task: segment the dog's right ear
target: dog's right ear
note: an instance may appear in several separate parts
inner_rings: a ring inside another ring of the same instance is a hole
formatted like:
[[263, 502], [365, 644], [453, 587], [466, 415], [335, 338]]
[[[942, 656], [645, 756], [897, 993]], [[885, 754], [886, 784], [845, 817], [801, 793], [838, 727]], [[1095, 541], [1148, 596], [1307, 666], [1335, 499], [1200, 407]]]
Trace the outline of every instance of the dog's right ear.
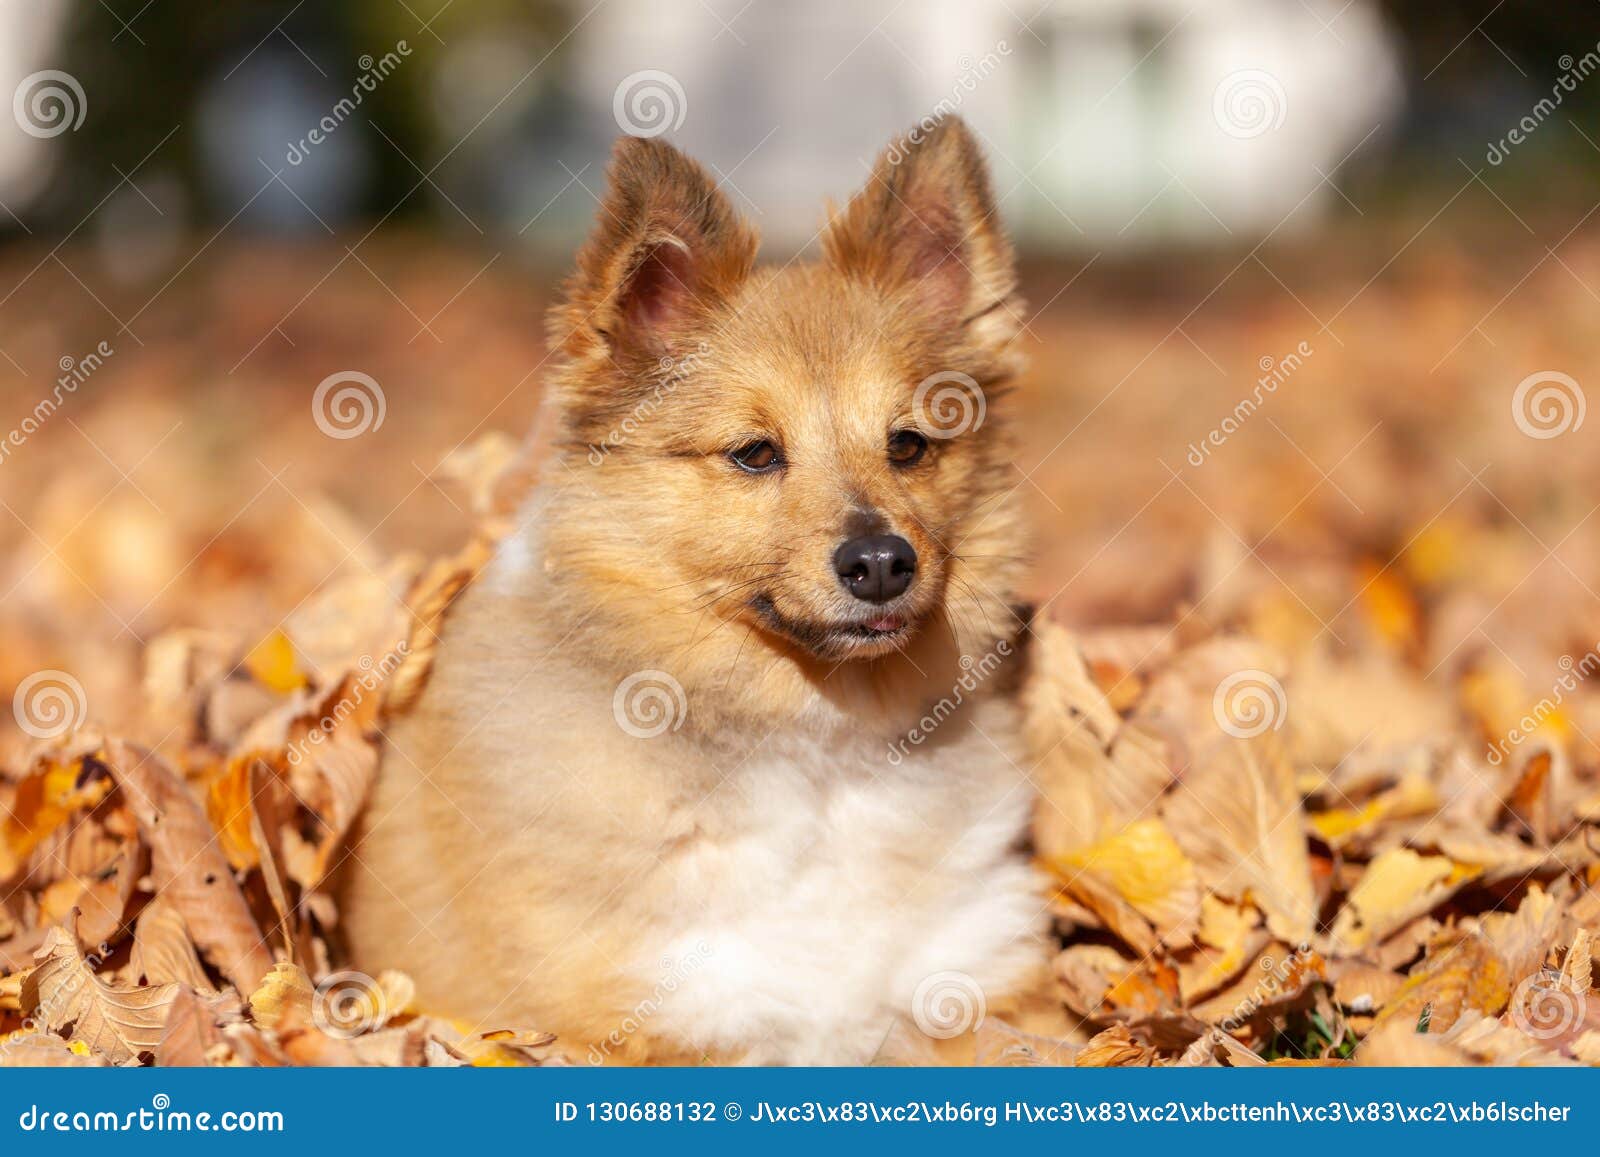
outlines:
[[578, 255], [575, 272], [567, 284], [565, 302], [553, 315], [553, 342], [577, 360], [596, 354], [660, 358], [716, 303], [727, 299], [753, 268], [758, 240], [702, 167], [674, 147], [656, 139], [623, 137], [615, 145], [607, 174], [608, 190], [600, 206], [596, 228]]

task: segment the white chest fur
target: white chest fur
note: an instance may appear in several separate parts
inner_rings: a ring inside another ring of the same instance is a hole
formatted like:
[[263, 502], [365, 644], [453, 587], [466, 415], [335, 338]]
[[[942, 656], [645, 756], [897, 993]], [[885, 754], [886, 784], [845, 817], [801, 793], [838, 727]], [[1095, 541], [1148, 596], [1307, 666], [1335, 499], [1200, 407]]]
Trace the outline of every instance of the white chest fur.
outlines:
[[[1043, 905], [1030, 872], [1011, 851], [1024, 822], [1030, 799], [1015, 777], [996, 775], [987, 791], [967, 775], [951, 776], [942, 790], [937, 766], [911, 776], [833, 767], [824, 787], [779, 759], [751, 765], [740, 781], [754, 821], [740, 838], [687, 851], [678, 863], [662, 865], [683, 902], [676, 919], [662, 921], [657, 933], [665, 942], [645, 948], [630, 965], [659, 992], [659, 1026], [689, 1045], [758, 1062], [861, 1063], [871, 1058], [898, 1016], [940, 1031], [953, 1016], [975, 1019], [982, 1004], [1017, 982], [1034, 959]], [[982, 758], [982, 752], [950, 750], [947, 757]], [[958, 1008], [939, 1007], [954, 992]]]

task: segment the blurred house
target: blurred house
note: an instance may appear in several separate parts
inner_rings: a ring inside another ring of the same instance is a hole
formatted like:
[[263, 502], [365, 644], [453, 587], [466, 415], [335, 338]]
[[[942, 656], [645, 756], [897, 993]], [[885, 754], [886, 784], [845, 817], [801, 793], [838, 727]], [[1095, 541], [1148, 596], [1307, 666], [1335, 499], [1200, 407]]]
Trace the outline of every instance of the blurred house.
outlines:
[[[151, 43], [137, 53], [121, 51], [112, 15], [88, 0], [0, 4], [0, 97], [35, 71], [70, 66], [86, 81], [90, 126], [58, 141], [0, 132], [0, 200], [13, 211], [57, 198], [64, 228], [81, 218], [116, 181], [106, 155], [130, 165], [161, 144], [143, 177], [179, 183], [164, 197], [148, 190], [116, 220], [146, 215], [151, 230], [193, 217], [237, 221], [239, 228], [313, 234], [394, 211], [427, 212], [437, 226], [508, 235], [565, 254], [590, 218], [606, 152], [616, 133], [664, 134], [708, 163], [780, 255], [806, 246], [820, 221], [822, 200], [848, 197], [887, 140], [940, 111], [965, 115], [988, 143], [1003, 210], [1024, 241], [1040, 251], [1255, 238], [1317, 219], [1338, 201], [1338, 166], [1396, 122], [1402, 92], [1396, 44], [1374, 0], [921, 0], [828, 0], [753, 4], [743, 0], [611, 0], [601, 3], [447, 5], [430, 23], [387, 0], [323, 7], [251, 5], [188, 22], [155, 9], [142, 18]], [[406, 42], [413, 52], [345, 116], [367, 65]], [[63, 13], [79, 47], [94, 54], [64, 59]], [[69, 181], [61, 164], [70, 147], [80, 151]], [[182, 81], [157, 87], [139, 68]], [[160, 144], [174, 120], [184, 126], [177, 142]]]
[[1028, 240], [1047, 248], [1265, 234], [1294, 210], [1311, 217], [1337, 195], [1322, 180], [1392, 112], [1401, 92], [1395, 52], [1374, 5], [1368, 2], [1249, 0], [1053, 0], [1025, 17], [1007, 0], [940, 0], [888, 8], [855, 0], [819, 0], [803, 5], [661, 4], [648, 0], [612, 0], [579, 29], [574, 77], [590, 109], [611, 110], [626, 131], [660, 132], [709, 161], [779, 247], [799, 247], [812, 235], [820, 198], [847, 196], [885, 141], [937, 110], [959, 112], [988, 140], [1005, 209]]
[[[38, 70], [58, 37], [70, 0], [37, 0], [27, 4], [14, 3], [0, 4], [0, 97], [9, 98], [20, 91], [27, 100], [25, 79]], [[0, 226], [18, 221], [15, 213], [42, 193], [52, 174], [49, 149], [45, 139], [7, 124], [0, 134], [0, 207]]]
[[1025, 96], [1009, 110], [1031, 178], [1024, 188], [1023, 220], [1030, 236], [1044, 244], [1069, 240], [1076, 229], [1098, 244], [1197, 239], [1226, 235], [1253, 242], [1291, 216], [1312, 221], [1339, 195], [1328, 185], [1345, 159], [1394, 116], [1402, 91], [1395, 48], [1373, 3], [1332, 0], [1216, 0], [1196, 6], [1181, 0], [1057, 0], [1038, 15], [1032, 28], [1044, 42], [1028, 58], [1020, 84]]

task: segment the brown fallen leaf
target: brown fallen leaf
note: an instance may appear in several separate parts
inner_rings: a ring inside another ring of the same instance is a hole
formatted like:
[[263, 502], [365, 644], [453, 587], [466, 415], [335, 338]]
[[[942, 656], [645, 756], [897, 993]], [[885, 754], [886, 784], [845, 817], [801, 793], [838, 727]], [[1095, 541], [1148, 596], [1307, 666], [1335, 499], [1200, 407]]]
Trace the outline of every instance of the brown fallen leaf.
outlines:
[[1247, 969], [1225, 988], [1207, 999], [1193, 1003], [1189, 1010], [1193, 1017], [1208, 1025], [1215, 1025], [1229, 1032], [1247, 1036], [1246, 1029], [1280, 1014], [1286, 1009], [1307, 1004], [1307, 994], [1327, 977], [1327, 963], [1320, 954], [1308, 948], [1292, 946], [1280, 942], [1269, 944], [1252, 968]]
[[1435, 1034], [1419, 1032], [1414, 1022], [1409, 1024], [1398, 1019], [1375, 1026], [1355, 1050], [1351, 1060], [1358, 1066], [1377, 1067], [1462, 1067], [1472, 1064], [1472, 1058], [1464, 1049], [1446, 1042]]
[[231, 1067], [281, 1067], [289, 1065], [291, 1061], [277, 1041], [251, 1024], [242, 1022], [224, 1024], [221, 1029], [222, 1041], [213, 1054], [215, 1064]]
[[1574, 937], [1562, 966], [1561, 975], [1571, 990], [1580, 993], [1589, 993], [1593, 987], [1592, 934], [1587, 928], [1580, 928]]
[[260, 931], [201, 808], [181, 782], [152, 753], [142, 752], [118, 740], [107, 745], [107, 760], [138, 821], [141, 833], [152, 852], [151, 876], [158, 896], [168, 899], [181, 915], [195, 944], [241, 992], [253, 992], [273, 963]]
[[1376, 1018], [1374, 1032], [1395, 1023], [1414, 1029], [1424, 1021], [1433, 1031], [1441, 1032], [1449, 1028], [1463, 1012], [1472, 1009], [1491, 1014], [1499, 1013], [1511, 994], [1512, 982], [1501, 957], [1481, 934], [1465, 933], [1458, 938], [1438, 941]]
[[156, 1064], [166, 1067], [203, 1067], [210, 1064], [210, 1058], [223, 1038], [209, 1006], [191, 989], [179, 986], [173, 998], [156, 1052]]
[[1271, 731], [1248, 739], [1231, 739], [1214, 744], [1202, 763], [1194, 767], [1167, 799], [1161, 813], [1167, 827], [1194, 864], [1202, 885], [1223, 896], [1252, 902], [1264, 913], [1268, 927], [1278, 938], [1298, 945], [1311, 937], [1315, 907], [1304, 815], [1284, 746]]
[[59, 761], [46, 756], [40, 759], [32, 771], [17, 784], [14, 795], [7, 805], [5, 819], [0, 824], [0, 880], [15, 876], [36, 847], [74, 816], [98, 804], [110, 790], [112, 783], [102, 774], [95, 774], [98, 764], [80, 759]]
[[1515, 782], [1505, 797], [1504, 809], [1508, 825], [1506, 830], [1519, 834], [1526, 833], [1538, 845], [1548, 844], [1556, 822], [1554, 814], [1554, 771], [1559, 752], [1553, 748], [1546, 747], [1532, 751], [1522, 763]]
[[1079, 1050], [1073, 1060], [1074, 1066], [1087, 1068], [1134, 1067], [1149, 1067], [1156, 1061], [1156, 1050], [1135, 1041], [1126, 1025], [1113, 1025], [1098, 1034]]
[[289, 1033], [283, 1037], [283, 1050], [295, 1064], [320, 1067], [417, 1067], [425, 1064], [427, 1036], [412, 1025], [383, 1029], [354, 1036], [339, 1036], [309, 1026]]
[[1405, 984], [1405, 978], [1390, 970], [1356, 960], [1345, 960], [1334, 964], [1334, 998], [1340, 1006], [1358, 1015], [1371, 1015], [1387, 1005]]
[[107, 1067], [111, 1062], [104, 1056], [90, 1051], [81, 1043], [72, 1043], [50, 1032], [20, 1031], [0, 1037], [0, 1067], [24, 1067], [35, 1068], [58, 1067]]
[[174, 982], [193, 990], [212, 991], [214, 987], [201, 964], [181, 915], [169, 901], [158, 897], [145, 906], [136, 923], [133, 948], [130, 958], [130, 970], [135, 977], [142, 977], [147, 984], [157, 985]]
[[253, 760], [250, 765], [249, 781], [251, 794], [249, 813], [249, 828], [251, 841], [258, 854], [260, 875], [278, 920], [275, 928], [269, 930], [269, 938], [275, 934], [282, 942], [285, 956], [291, 961], [298, 961], [301, 926], [300, 913], [289, 897], [289, 884], [284, 868], [283, 832], [291, 825], [291, 805], [286, 787], [273, 767], [264, 760]]
[[1499, 1020], [1485, 1016], [1476, 1010], [1467, 1010], [1441, 1037], [1442, 1041], [1461, 1049], [1479, 1063], [1502, 1065], [1533, 1066], [1558, 1066], [1574, 1064], [1572, 1060], [1562, 1055], [1557, 1044], [1537, 1033], [1529, 1033], [1518, 1020], [1509, 1017]]
[[411, 619], [405, 658], [386, 683], [385, 709], [393, 715], [403, 714], [415, 705], [428, 681], [446, 615], [457, 596], [467, 587], [492, 554], [492, 537], [480, 537], [471, 542], [453, 558], [438, 560], [418, 578], [407, 598]]
[[1174, 1064], [1179, 1067], [1262, 1067], [1267, 1063], [1256, 1053], [1247, 1047], [1230, 1034], [1217, 1029], [1210, 1029], [1191, 1044]]
[[1270, 939], [1269, 933], [1261, 927], [1259, 915], [1253, 907], [1242, 907], [1208, 894], [1202, 898], [1201, 911], [1202, 917], [1194, 950], [1181, 956], [1179, 966], [1180, 988], [1186, 1002], [1191, 1004], [1213, 994], [1245, 971], [1248, 965], [1261, 959]]
[[24, 1001], [33, 1016], [50, 1031], [70, 1030], [69, 1039], [80, 1042], [116, 1064], [134, 1061], [143, 1053], [152, 1053], [159, 1047], [169, 1008], [178, 991], [176, 984], [151, 987], [117, 987], [102, 981], [77, 946], [74, 934], [59, 926], [51, 928], [38, 955], [38, 963], [25, 982]]

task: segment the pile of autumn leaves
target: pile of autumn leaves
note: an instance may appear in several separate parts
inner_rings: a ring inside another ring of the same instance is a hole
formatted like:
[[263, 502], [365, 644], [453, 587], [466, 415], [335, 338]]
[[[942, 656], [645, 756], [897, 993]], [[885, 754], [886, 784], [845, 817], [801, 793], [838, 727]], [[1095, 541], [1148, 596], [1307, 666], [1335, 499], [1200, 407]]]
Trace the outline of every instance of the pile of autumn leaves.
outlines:
[[[993, 1021], [980, 1030], [980, 1059], [994, 1063], [1253, 1065], [1272, 1062], [1600, 1064], [1600, 995], [1594, 991], [1591, 952], [1600, 917], [1600, 776], [1552, 727], [1490, 759], [1486, 751], [1507, 724], [1489, 689], [1465, 678], [1445, 697], [1402, 660], [1378, 650], [1341, 656], [1269, 629], [1256, 595], [1232, 627], [1179, 618], [1169, 625], [1075, 632], [1041, 621], [1024, 706], [1041, 800], [1035, 834], [1040, 862], [1056, 882], [1059, 996], [1078, 1027], [1066, 1040], [1033, 1038]], [[407, 977], [340, 972], [336, 955], [338, 912], [328, 889], [377, 771], [383, 722], [420, 694], [448, 605], [485, 559], [500, 526], [494, 522], [458, 557], [412, 561], [328, 586], [262, 641], [183, 631], [157, 638], [146, 653], [144, 691], [149, 748], [81, 729], [37, 744], [31, 764], [1, 776], [0, 1064], [531, 1064], [561, 1059], [560, 1044], [524, 1025], [471, 1030], [418, 1009]]]
[[[1047, 625], [1041, 633], [1045, 662], [1029, 693], [1030, 740], [1047, 757], [1034, 774], [1045, 794], [1035, 829], [1040, 853], [1059, 881], [1055, 905], [1066, 946], [1055, 961], [1063, 999], [1076, 1014], [1127, 1038], [1121, 1063], [1250, 1064], [1344, 1059], [1373, 1064], [1600, 1064], [1600, 994], [1593, 990], [1591, 954], [1600, 914], [1600, 781], [1593, 766], [1576, 767], [1552, 728], [1492, 763], [1482, 739], [1494, 726], [1462, 704], [1463, 727], [1432, 721], [1417, 674], [1383, 655], [1336, 661], [1317, 648], [1275, 650], [1240, 635], [1187, 638], [1179, 628], [1104, 630], [1075, 635]], [[1395, 712], [1413, 712], [1412, 737], [1379, 736]]]
[[[502, 1028], [474, 1030], [417, 1011], [411, 981], [395, 971], [373, 977], [335, 969], [328, 946], [339, 921], [328, 889], [378, 769], [381, 718], [413, 702], [426, 677], [443, 611], [487, 555], [487, 537], [455, 557], [334, 583], [248, 650], [212, 633], [181, 631], [160, 637], [147, 649], [144, 694], [155, 745], [151, 749], [83, 729], [38, 743], [31, 766], [1, 781], [0, 875], [8, 895], [0, 912], [0, 1065], [427, 1065], [544, 1063], [553, 1058], [548, 1034]], [[72, 706], [67, 699], [21, 705], [45, 720]], [[35, 695], [63, 694], [45, 685]]]

